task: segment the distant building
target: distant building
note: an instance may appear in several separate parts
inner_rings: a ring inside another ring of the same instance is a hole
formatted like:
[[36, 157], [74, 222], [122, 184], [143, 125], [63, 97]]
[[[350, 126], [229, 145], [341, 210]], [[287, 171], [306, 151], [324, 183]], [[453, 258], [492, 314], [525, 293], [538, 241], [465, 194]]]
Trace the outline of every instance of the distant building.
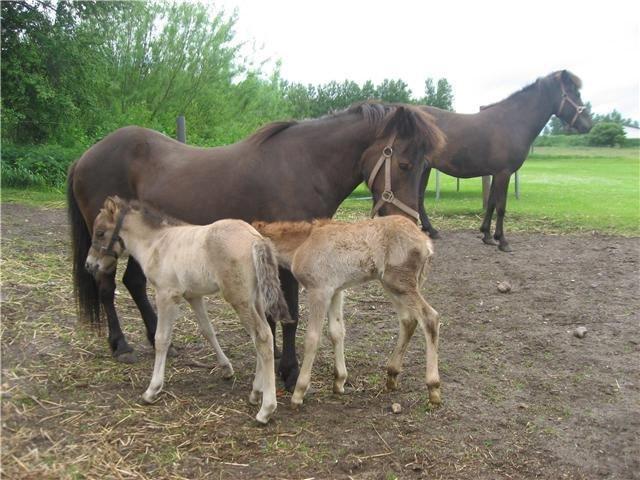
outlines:
[[640, 128], [636, 127], [628, 126], [623, 126], [624, 131], [627, 139], [640, 139]]

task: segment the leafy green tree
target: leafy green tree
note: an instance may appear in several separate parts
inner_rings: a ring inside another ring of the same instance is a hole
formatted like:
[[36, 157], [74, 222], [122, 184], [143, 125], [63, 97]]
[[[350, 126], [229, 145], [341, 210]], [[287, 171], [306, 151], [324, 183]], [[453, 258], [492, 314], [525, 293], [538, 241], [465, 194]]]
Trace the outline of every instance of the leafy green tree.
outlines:
[[620, 146], [624, 144], [625, 140], [625, 133], [622, 125], [614, 122], [601, 122], [596, 124], [588, 134], [588, 140], [590, 145], [597, 146]]
[[453, 112], [453, 104], [454, 96], [452, 87], [446, 79], [445, 77], [438, 80], [437, 85], [434, 85], [434, 82], [432, 78], [428, 78], [425, 82], [425, 96], [420, 101], [420, 103], [432, 106]]

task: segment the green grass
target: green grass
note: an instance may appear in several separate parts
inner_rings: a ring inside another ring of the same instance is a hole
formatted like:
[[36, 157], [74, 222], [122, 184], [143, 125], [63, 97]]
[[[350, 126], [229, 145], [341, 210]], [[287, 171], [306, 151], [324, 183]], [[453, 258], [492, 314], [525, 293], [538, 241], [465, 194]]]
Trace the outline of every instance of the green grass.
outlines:
[[[514, 176], [509, 187], [506, 227], [508, 231], [526, 230], [556, 232], [594, 231], [627, 235], [640, 234], [640, 148], [536, 147], [534, 152], [525, 162], [520, 171], [520, 199], [515, 198]], [[435, 200], [435, 175], [432, 173], [425, 202], [427, 210], [436, 228], [479, 228], [483, 213], [481, 179], [460, 179], [460, 191], [456, 191], [456, 178], [441, 174], [441, 199]], [[370, 208], [370, 202], [354, 199], [371, 195], [362, 184], [341, 207], [341, 214], [348, 217]]]
[[[516, 199], [514, 193], [514, 178], [512, 178], [508, 197], [506, 227], [507, 231], [536, 231], [560, 233], [566, 232], [597, 231], [605, 234], [640, 235], [640, 148], [550, 147], [537, 147], [520, 169], [520, 199]], [[442, 229], [478, 228], [482, 219], [481, 182], [479, 178], [460, 180], [460, 191], [456, 191], [456, 178], [441, 174], [441, 198], [435, 201], [435, 175], [432, 174], [426, 198], [427, 211], [436, 227]], [[64, 190], [26, 190], [4, 188], [1, 195], [3, 202], [18, 202], [49, 207], [61, 207], [65, 205]], [[338, 217], [352, 219], [366, 217], [371, 208], [371, 201], [358, 198], [371, 196], [365, 185], [360, 185], [339, 209]]]

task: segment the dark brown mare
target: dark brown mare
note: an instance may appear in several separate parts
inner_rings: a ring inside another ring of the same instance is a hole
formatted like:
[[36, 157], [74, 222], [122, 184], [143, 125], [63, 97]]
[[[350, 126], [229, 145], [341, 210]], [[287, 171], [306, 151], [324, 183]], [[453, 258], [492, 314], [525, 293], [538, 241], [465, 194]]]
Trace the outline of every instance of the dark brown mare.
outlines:
[[553, 114], [582, 134], [591, 130], [592, 121], [580, 98], [581, 80], [568, 71], [562, 70], [538, 79], [532, 84], [513, 94], [504, 100], [481, 108], [480, 112], [473, 114], [459, 114], [432, 107], [421, 107], [436, 118], [437, 124], [447, 137], [447, 143], [441, 154], [429, 159], [427, 167], [422, 175], [419, 206], [422, 229], [432, 237], [437, 237], [437, 231], [432, 227], [424, 208], [424, 193], [432, 167], [449, 175], [464, 178], [493, 175], [485, 217], [480, 229], [485, 244], [495, 245], [490, 232], [494, 208], [497, 212], [497, 217], [494, 236], [500, 250], [511, 251], [504, 234], [503, 226], [510, 175], [521, 167], [533, 142]]
[[[291, 221], [331, 217], [345, 198], [364, 180], [368, 180], [379, 215], [411, 213], [416, 222], [421, 174], [424, 168], [424, 156], [442, 147], [444, 138], [430, 115], [413, 106], [365, 103], [319, 119], [269, 124], [245, 140], [229, 146], [213, 148], [198, 148], [187, 146], [154, 131], [138, 127], [128, 127], [117, 130], [93, 146], [70, 167], [67, 189], [74, 255], [74, 285], [81, 315], [98, 323], [102, 307], [107, 316], [110, 348], [117, 359], [128, 362], [135, 361], [135, 357], [122, 332], [114, 305], [115, 270], [95, 280], [83, 267], [90, 246], [93, 223], [106, 197], [112, 195], [145, 201], [174, 217], [193, 224], [208, 224], [222, 218], [235, 218], [250, 221]], [[279, 371], [288, 389], [294, 387], [298, 374], [295, 341], [298, 313], [298, 284], [289, 272], [281, 270], [281, 282], [294, 324], [283, 326], [283, 348]], [[146, 293], [146, 280], [138, 263], [130, 257], [122, 280], [140, 310], [149, 340], [153, 346], [157, 319]]]

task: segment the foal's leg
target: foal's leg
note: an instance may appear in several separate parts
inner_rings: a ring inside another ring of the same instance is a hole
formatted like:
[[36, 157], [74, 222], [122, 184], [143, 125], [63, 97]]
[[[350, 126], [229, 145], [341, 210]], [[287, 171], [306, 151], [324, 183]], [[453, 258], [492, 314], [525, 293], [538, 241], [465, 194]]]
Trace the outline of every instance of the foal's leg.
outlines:
[[154, 403], [163, 386], [166, 360], [167, 355], [170, 344], [174, 321], [178, 313], [177, 298], [166, 292], [157, 292], [156, 299], [158, 310], [158, 320], [157, 329], [155, 337], [155, 359], [153, 375], [149, 386], [142, 396], [143, 401], [147, 403]]
[[101, 273], [96, 280], [98, 289], [100, 302], [107, 316], [108, 328], [108, 341], [114, 358], [118, 361], [124, 363], [135, 363], [137, 359], [132, 347], [129, 346], [121, 329], [114, 302], [115, 296], [115, 276], [116, 272], [115, 269], [112, 273]]
[[410, 314], [408, 305], [406, 305], [402, 296], [393, 293], [387, 289], [398, 316], [399, 324], [400, 329], [396, 345], [389, 359], [387, 366], [387, 389], [391, 391], [398, 389], [398, 375], [401, 373], [403, 360], [409, 341], [413, 335], [417, 324], [415, 316]]
[[430, 306], [418, 291], [419, 311], [418, 320], [425, 336], [426, 344], [426, 382], [429, 393], [429, 402], [434, 405], [439, 405], [441, 402], [440, 381], [438, 364], [439, 322], [439, 315], [437, 311]]
[[496, 202], [496, 176], [494, 175], [491, 182], [490, 191], [487, 203], [484, 219], [480, 228], [480, 230], [483, 234], [482, 240], [485, 244], [490, 245], [495, 245], [495, 242], [491, 238], [491, 225], [493, 214], [495, 208]]
[[279, 364], [278, 371], [285, 384], [285, 388], [290, 391], [296, 384], [299, 372], [295, 343], [297, 326], [299, 317], [298, 301], [298, 282], [289, 270], [279, 269], [279, 274], [283, 291], [293, 323], [282, 325], [282, 334], [283, 338], [282, 349], [282, 353]]
[[502, 251], [510, 253], [511, 249], [504, 235], [503, 228], [504, 217], [506, 211], [507, 195], [510, 177], [511, 176], [510, 172], [502, 172], [494, 176], [496, 183], [496, 207], [497, 215], [496, 226], [494, 235], [494, 239], [499, 241], [498, 248]]
[[203, 297], [197, 297], [193, 298], [187, 298], [196, 316], [200, 329], [202, 333], [212, 346], [214, 348], [218, 362], [222, 370], [222, 376], [226, 379], [233, 377], [234, 371], [231, 363], [221, 348], [217, 340], [215, 331], [208, 317], [204, 304]]
[[312, 368], [321, 334], [323, 321], [326, 316], [329, 305], [334, 292], [330, 290], [317, 289], [308, 291], [309, 319], [305, 336], [305, 352], [302, 367], [291, 400], [292, 405], [295, 409], [302, 404], [304, 396], [309, 386], [311, 373]]
[[146, 287], [147, 285], [146, 278], [138, 262], [130, 255], [122, 281], [132, 297], [140, 312], [146, 328], [146, 335], [151, 346], [154, 346], [154, 339], [157, 326], [157, 316], [148, 298]]
[[264, 315], [260, 313], [253, 305], [241, 303], [242, 304], [232, 304], [254, 343], [257, 357], [256, 364], [256, 373], [251, 394], [249, 398], [250, 403], [257, 403], [260, 391], [262, 395], [262, 405], [255, 419], [260, 423], [266, 424], [277, 407], [275, 380], [275, 368], [273, 350], [273, 335]]
[[344, 393], [344, 385], [347, 378], [347, 371], [345, 363], [344, 350], [344, 346], [345, 330], [343, 318], [343, 295], [342, 291], [337, 291], [332, 298], [328, 313], [329, 327], [329, 334], [333, 345], [335, 361], [333, 392], [341, 394]]
[[440, 237], [438, 231], [432, 226], [425, 209], [424, 204], [424, 198], [431, 170], [432, 167], [426, 166], [421, 176], [419, 184], [419, 198], [418, 207], [421, 225], [424, 232], [427, 232], [430, 238], [435, 239]]

